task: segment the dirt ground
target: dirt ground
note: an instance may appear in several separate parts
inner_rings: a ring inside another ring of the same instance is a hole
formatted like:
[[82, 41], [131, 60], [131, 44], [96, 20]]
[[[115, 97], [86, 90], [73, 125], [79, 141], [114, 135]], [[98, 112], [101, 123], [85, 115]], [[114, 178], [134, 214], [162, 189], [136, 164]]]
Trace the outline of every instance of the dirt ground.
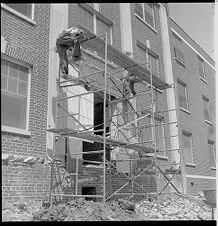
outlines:
[[69, 201], [69, 202], [56, 205], [53, 205], [52, 208], [44, 206], [41, 202], [27, 201], [12, 203], [2, 203], [2, 221], [139, 221], [146, 220], [144, 221], [155, 220], [212, 220], [211, 208], [206, 206], [201, 206], [195, 202], [190, 202], [189, 200], [182, 198], [170, 196], [166, 199], [161, 201], [159, 206], [159, 210], [158, 212], [156, 202], [151, 200], [142, 200], [138, 202], [123, 200], [109, 201], [104, 205], [100, 202], [87, 201], [81, 198]]

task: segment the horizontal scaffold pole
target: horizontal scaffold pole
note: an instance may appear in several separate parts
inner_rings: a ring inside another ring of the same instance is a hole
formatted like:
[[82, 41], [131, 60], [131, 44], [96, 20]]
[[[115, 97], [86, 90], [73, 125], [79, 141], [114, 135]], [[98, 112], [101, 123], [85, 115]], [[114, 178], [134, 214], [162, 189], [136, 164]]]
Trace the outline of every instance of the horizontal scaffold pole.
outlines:
[[104, 72], [104, 70], [102, 70], [95, 72], [91, 73], [78, 77], [68, 79], [64, 81], [59, 82], [59, 84], [61, 84], [73, 81], [78, 81], [85, 78], [89, 77], [89, 76]]
[[[117, 128], [115, 131], [117, 131], [118, 131], [136, 122], [143, 119], [144, 118], [150, 115], [150, 113], [146, 115], [145, 115], [134, 120], [130, 122], [125, 124], [125, 125], [122, 126]], [[110, 133], [115, 132], [113, 131], [109, 132], [105, 134], [112, 134]]]
[[91, 93], [95, 93], [103, 90], [101, 89], [96, 89], [98, 90], [90, 91], [86, 93], [79, 94], [66, 97], [60, 98], [57, 99], [57, 101], [68, 99], [76, 97], [78, 97], [90, 94]]

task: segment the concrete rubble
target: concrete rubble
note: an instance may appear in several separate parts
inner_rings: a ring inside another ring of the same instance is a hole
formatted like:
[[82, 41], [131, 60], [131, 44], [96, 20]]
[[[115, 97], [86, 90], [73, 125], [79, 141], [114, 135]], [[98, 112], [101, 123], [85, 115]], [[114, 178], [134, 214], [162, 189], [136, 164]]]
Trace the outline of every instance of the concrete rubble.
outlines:
[[[81, 198], [69, 201], [68, 202], [48, 207], [42, 203], [30, 201], [11, 203], [3, 203], [2, 214], [2, 220], [5, 221], [135, 221], [168, 220], [211, 220], [211, 208], [205, 205], [200, 205], [196, 202], [192, 202], [187, 199], [172, 195], [159, 202], [159, 210], [157, 210], [157, 205], [156, 201], [146, 199], [136, 202], [120, 199], [106, 202], [106, 206], [101, 202], [86, 201], [85, 199]], [[198, 197], [204, 197], [200, 194]]]

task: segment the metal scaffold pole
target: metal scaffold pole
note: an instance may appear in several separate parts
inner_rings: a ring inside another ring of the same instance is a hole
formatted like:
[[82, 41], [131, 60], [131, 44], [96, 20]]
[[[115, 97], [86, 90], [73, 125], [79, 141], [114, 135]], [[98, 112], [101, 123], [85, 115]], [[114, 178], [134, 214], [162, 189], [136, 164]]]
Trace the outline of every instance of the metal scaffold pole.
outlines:
[[104, 120], [103, 131], [104, 129], [103, 136], [103, 151], [104, 149], [103, 156], [103, 202], [105, 205], [106, 201], [106, 107], [107, 91], [106, 93], [107, 85], [107, 33], [105, 33], [105, 56], [104, 79], [104, 112]]
[[156, 187], [157, 203], [157, 209], [159, 209], [159, 203], [158, 186], [158, 179], [157, 164], [157, 148], [156, 139], [155, 122], [155, 107], [154, 94], [153, 81], [152, 70], [151, 59], [149, 62], [150, 77], [151, 91], [151, 105], [152, 111], [151, 115], [152, 123], [152, 138], [154, 150], [155, 166], [155, 171], [156, 183]]

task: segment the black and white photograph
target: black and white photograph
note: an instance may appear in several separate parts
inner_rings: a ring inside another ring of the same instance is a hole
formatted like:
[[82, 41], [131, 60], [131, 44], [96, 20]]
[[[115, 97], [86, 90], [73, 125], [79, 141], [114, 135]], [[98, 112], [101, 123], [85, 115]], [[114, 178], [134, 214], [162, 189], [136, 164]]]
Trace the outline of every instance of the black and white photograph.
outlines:
[[214, 42], [218, 39], [217, 20], [218, 2], [168, 2], [154, 3], [93, 1], [89, 3], [76, 2], [60, 3], [1, 3], [1, 108], [2, 222], [38, 222], [51, 221], [79, 222], [134, 221], [139, 222], [200, 221], [217, 223], [216, 141], [216, 71], [217, 47]]

